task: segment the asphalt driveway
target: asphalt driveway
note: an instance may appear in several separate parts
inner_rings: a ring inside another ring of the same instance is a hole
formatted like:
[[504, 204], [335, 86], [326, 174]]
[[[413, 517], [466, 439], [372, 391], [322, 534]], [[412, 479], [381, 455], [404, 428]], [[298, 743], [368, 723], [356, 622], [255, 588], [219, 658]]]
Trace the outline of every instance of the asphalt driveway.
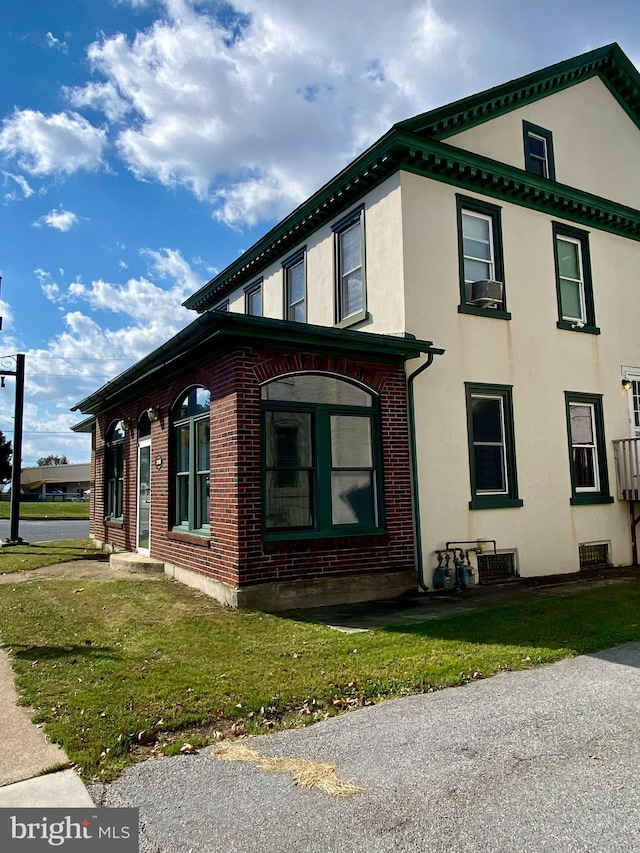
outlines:
[[[88, 519], [70, 520], [50, 520], [19, 520], [19, 534], [22, 539], [29, 542], [56, 541], [58, 540], [88, 538], [89, 534], [89, 523]], [[10, 521], [6, 519], [0, 519], [0, 541], [9, 537], [10, 533]]]
[[627, 853], [640, 850], [640, 644], [632, 643], [596, 655], [568, 660], [543, 668], [501, 675], [437, 693], [404, 698], [365, 708], [311, 727], [245, 741], [264, 756], [301, 757], [334, 764], [340, 777], [360, 785], [362, 791], [345, 799], [295, 787], [289, 775], [264, 772], [253, 763], [228, 762], [210, 757], [211, 747], [192, 755], [149, 761], [128, 769], [116, 783], [91, 788], [91, 793], [103, 806], [139, 806], [142, 826], [141, 852], [214, 851], [225, 853], [343, 853], [354, 850], [396, 853], [481, 851]]

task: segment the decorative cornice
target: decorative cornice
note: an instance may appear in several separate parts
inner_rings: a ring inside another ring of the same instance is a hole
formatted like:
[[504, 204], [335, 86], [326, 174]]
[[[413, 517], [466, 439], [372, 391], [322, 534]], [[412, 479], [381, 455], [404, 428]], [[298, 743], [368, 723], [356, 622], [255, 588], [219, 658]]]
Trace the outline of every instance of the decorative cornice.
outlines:
[[521, 170], [447, 144], [442, 139], [596, 75], [600, 78], [633, 121], [640, 127], [640, 74], [616, 43], [598, 49], [398, 124], [335, 177], [265, 235], [235, 261], [184, 302], [184, 306], [203, 313], [236, 288], [246, 283], [301, 244], [310, 234], [360, 202], [366, 193], [398, 170], [402, 169], [454, 185], [636, 240], [640, 240], [640, 214], [637, 210], [574, 188], [541, 178]]
[[640, 74], [615, 42], [606, 46], [547, 67], [535, 72], [411, 118], [396, 125], [401, 129], [436, 139], [443, 139], [547, 96], [598, 75], [633, 121], [640, 127]]

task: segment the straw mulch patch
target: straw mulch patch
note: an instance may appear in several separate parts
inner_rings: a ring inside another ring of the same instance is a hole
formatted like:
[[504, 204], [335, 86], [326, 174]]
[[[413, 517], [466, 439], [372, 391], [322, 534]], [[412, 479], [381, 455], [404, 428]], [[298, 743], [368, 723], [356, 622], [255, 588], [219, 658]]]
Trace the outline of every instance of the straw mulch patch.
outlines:
[[302, 758], [274, 757], [261, 756], [257, 751], [238, 741], [233, 742], [225, 741], [215, 746], [210, 753], [210, 757], [222, 760], [254, 763], [258, 768], [267, 772], [289, 774], [293, 776], [293, 780], [296, 785], [304, 789], [316, 788], [331, 796], [350, 796], [363, 790], [359, 786], [341, 779], [337, 775], [334, 766]]

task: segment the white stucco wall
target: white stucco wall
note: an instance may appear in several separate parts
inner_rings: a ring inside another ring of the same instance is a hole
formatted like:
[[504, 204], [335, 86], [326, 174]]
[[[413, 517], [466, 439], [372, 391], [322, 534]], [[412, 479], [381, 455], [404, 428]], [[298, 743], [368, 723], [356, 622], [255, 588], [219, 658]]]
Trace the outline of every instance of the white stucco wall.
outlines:
[[524, 169], [523, 119], [552, 131], [557, 181], [633, 207], [640, 207], [640, 170], [635, 168], [640, 142], [640, 131], [597, 76], [443, 140], [449, 144]]
[[[578, 542], [610, 541], [613, 563], [628, 564], [631, 558], [627, 503], [572, 507], [564, 391], [603, 394], [610, 494], [616, 494], [612, 439], [629, 437], [627, 398], [621, 390], [621, 365], [640, 365], [640, 349], [635, 310], [639, 297], [640, 243], [589, 229], [596, 321], [603, 333], [599, 336], [558, 329], [551, 217], [510, 203], [501, 204], [507, 301], [512, 320], [458, 314], [459, 283], [455, 187], [403, 172], [402, 176], [405, 288], [407, 330], [447, 350], [416, 382], [416, 408], [423, 553], [427, 569], [436, 567], [433, 552], [448, 540], [496, 539], [500, 548], [516, 548], [522, 576], [578, 571]], [[519, 497], [525, 502], [522, 508], [469, 510], [470, 483], [464, 382], [512, 384]]]
[[[347, 208], [332, 221], [337, 221], [364, 202], [365, 258], [368, 320], [359, 322], [354, 328], [381, 333], [396, 333], [404, 330], [402, 219], [400, 187], [400, 174], [396, 173], [358, 201]], [[252, 278], [252, 282], [263, 276], [263, 315], [282, 320], [284, 309], [284, 289], [282, 261], [306, 245], [307, 302], [307, 322], [319, 325], [333, 326], [335, 306], [334, 235], [329, 223]], [[229, 310], [245, 313], [245, 285], [236, 289], [229, 297]]]

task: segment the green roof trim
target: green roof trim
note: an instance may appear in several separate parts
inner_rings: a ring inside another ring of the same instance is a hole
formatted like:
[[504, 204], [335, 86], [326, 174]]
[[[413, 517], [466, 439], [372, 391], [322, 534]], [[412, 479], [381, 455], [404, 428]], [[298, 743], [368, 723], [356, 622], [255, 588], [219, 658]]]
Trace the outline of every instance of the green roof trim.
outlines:
[[640, 74], [616, 42], [558, 63], [476, 94], [424, 113], [396, 125], [405, 130], [438, 139], [443, 139], [547, 96], [551, 92], [556, 92], [598, 75], [633, 121], [640, 127]]
[[[276, 350], [305, 351], [358, 358], [369, 361], [387, 363], [402, 363], [426, 353], [443, 354], [444, 350], [433, 347], [432, 342], [403, 336], [386, 335], [251, 316], [229, 312], [207, 311], [167, 342], [73, 407], [72, 411], [80, 411], [94, 416], [112, 407], [134, 399], [144, 391], [178, 374], [187, 366], [193, 366], [234, 345], [259, 343]], [[94, 418], [87, 418], [82, 424], [87, 423]]]
[[75, 433], [90, 433], [94, 432], [96, 425], [96, 418], [92, 415], [73, 425], [69, 428]]
[[614, 43], [399, 123], [222, 271], [186, 300], [184, 306], [202, 313], [233, 291], [261, 274], [268, 265], [280, 260], [302, 243], [319, 227], [330, 223], [362, 199], [367, 192], [401, 169], [560, 217], [640, 241], [640, 211], [530, 173], [447, 144], [442, 139], [597, 75], [640, 129], [640, 74], [618, 45]]

